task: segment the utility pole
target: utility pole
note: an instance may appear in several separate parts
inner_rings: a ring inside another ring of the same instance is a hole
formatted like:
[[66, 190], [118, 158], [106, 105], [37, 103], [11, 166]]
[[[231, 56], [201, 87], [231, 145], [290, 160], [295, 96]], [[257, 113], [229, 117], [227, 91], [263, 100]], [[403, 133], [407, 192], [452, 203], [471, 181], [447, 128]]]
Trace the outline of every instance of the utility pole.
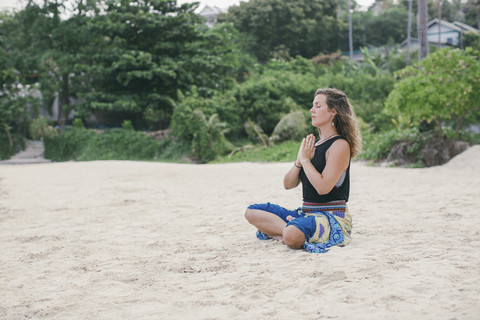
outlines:
[[351, 4], [351, 0], [348, 0], [348, 12], [349, 30], [349, 51], [350, 69], [352, 64], [353, 58], [353, 41], [352, 22]]
[[428, 18], [427, 0], [418, 0], [418, 35], [420, 47], [419, 57], [419, 61], [421, 61], [428, 56], [429, 50], [428, 36], [427, 32]]
[[408, 5], [408, 13], [407, 32], [407, 43], [406, 62], [406, 66], [408, 66], [409, 65], [410, 57], [411, 36], [411, 32], [412, 16], [412, 4], [413, 0], [409, 0]]
[[438, 0], [437, 4], [438, 6], [438, 21], [439, 19], [438, 26], [438, 46], [440, 49], [442, 44], [441, 37], [441, 32], [442, 14], [442, 4], [441, 0]]

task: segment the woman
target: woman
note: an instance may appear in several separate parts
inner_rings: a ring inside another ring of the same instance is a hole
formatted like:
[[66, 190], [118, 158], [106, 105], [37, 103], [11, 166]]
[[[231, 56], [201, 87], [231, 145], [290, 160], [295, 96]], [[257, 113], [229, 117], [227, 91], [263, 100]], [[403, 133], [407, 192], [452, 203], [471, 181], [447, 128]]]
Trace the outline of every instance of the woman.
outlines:
[[329, 247], [336, 245], [343, 246], [349, 243], [352, 226], [351, 218], [346, 205], [349, 195], [350, 179], [350, 161], [361, 149], [361, 138], [355, 114], [347, 96], [339, 90], [327, 88], [317, 90], [310, 110], [312, 125], [318, 129], [321, 138], [316, 141], [313, 133], [303, 139], [293, 166], [286, 174], [284, 178], [284, 188], [289, 189], [297, 187], [301, 181], [303, 189], [303, 206], [295, 210], [288, 210], [277, 205], [268, 203], [262, 204], [255, 204], [248, 207], [245, 214], [247, 220], [257, 228], [257, 237], [262, 240], [273, 238], [280, 240], [289, 247], [297, 249], [304, 248], [311, 252], [326, 252]]

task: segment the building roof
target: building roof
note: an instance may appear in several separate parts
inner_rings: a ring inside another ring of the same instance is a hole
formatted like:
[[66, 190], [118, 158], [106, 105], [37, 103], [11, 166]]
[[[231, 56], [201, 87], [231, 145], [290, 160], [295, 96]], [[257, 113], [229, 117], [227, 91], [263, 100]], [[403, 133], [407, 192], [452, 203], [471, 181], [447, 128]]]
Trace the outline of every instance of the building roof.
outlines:
[[[441, 20], [441, 25], [449, 28], [459, 32], [462, 32], [462, 28], [452, 23], [448, 22], [444, 20]], [[427, 26], [427, 28], [429, 28], [434, 25], [439, 23], [439, 19], [437, 18], [435, 18], [429, 22]]]
[[225, 13], [228, 11], [225, 9], [223, 9], [216, 6], [209, 6], [207, 5], [198, 13], [203, 16], [217, 15], [221, 13]]
[[454, 21], [453, 24], [459, 27], [464, 31], [471, 32], [479, 32], [479, 30], [469, 25], [456, 21]]

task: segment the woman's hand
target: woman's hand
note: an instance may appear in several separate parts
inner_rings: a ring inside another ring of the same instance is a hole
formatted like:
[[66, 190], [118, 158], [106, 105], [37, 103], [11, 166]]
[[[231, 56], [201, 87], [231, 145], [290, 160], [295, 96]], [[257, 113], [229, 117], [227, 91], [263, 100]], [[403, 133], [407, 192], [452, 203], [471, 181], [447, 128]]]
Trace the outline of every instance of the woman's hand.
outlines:
[[303, 139], [297, 155], [297, 162], [303, 163], [302, 162], [304, 161], [313, 159], [315, 151], [315, 137], [312, 133], [305, 138]]

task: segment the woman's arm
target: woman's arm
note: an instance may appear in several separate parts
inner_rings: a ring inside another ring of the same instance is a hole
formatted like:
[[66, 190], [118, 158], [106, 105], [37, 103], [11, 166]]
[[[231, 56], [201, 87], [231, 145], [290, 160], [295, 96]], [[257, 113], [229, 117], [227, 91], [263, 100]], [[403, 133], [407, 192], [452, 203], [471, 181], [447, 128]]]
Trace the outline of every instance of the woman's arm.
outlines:
[[[284, 177], [284, 186], [286, 190], [291, 189], [296, 187], [300, 184], [301, 180], [299, 175], [302, 168], [301, 161], [301, 153], [304, 152], [305, 145], [312, 141], [315, 142], [315, 138], [313, 134], [310, 135], [303, 139], [297, 154], [297, 158], [293, 166], [287, 173]], [[309, 154], [313, 159], [314, 152], [314, 148], [313, 151], [311, 149]]]
[[340, 139], [333, 143], [331, 147], [328, 150], [326, 156], [326, 165], [322, 173], [317, 171], [311, 162], [312, 157], [310, 157], [308, 148], [313, 148], [309, 145], [306, 146], [305, 152], [301, 152], [301, 163], [305, 173], [310, 182], [316, 190], [319, 195], [328, 194], [333, 188], [340, 178], [343, 172], [347, 169], [350, 162], [350, 147], [347, 141]]
[[300, 179], [299, 174], [302, 166], [298, 167], [300, 162], [296, 161], [295, 160], [295, 164], [292, 167], [286, 174], [284, 177], [284, 185], [285, 189], [292, 189], [296, 187], [300, 184]]

